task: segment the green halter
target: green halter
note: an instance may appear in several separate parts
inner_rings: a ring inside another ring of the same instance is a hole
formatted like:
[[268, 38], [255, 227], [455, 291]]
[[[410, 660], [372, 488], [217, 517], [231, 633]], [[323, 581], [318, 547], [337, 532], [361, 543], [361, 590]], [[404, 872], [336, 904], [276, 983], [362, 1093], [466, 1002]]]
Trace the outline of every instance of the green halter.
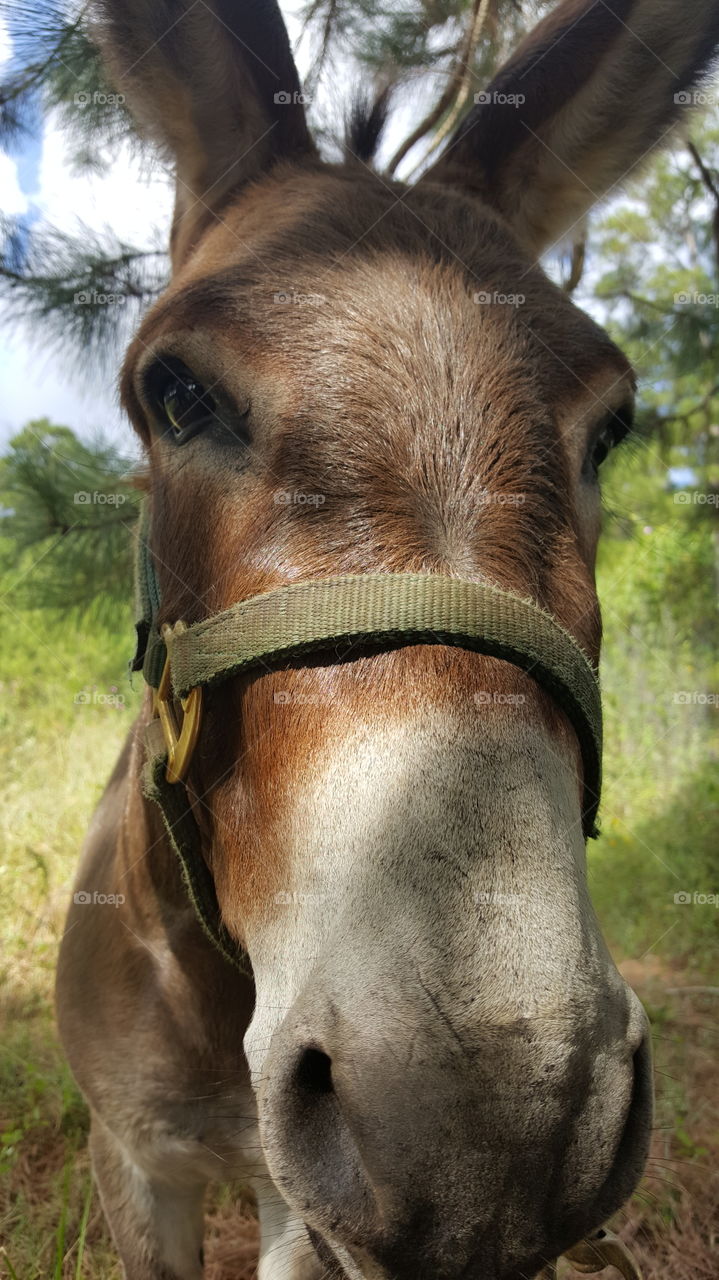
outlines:
[[[194, 815], [182, 781], [199, 730], [202, 690], [249, 671], [272, 669], [310, 655], [325, 654], [328, 663], [339, 663], [361, 644], [363, 650], [422, 644], [451, 645], [505, 660], [529, 674], [565, 712], [577, 735], [583, 759], [584, 789], [582, 816], [585, 837], [594, 836], [601, 784], [602, 713], [598, 674], [580, 647], [558, 622], [533, 602], [490, 585], [436, 574], [372, 573], [298, 582], [243, 601], [194, 625], [157, 628], [160, 595], [148, 541], [147, 521], [142, 519], [137, 560], [138, 648], [132, 665], [155, 691], [156, 718], [148, 725], [145, 792], [159, 804], [170, 837], [181, 862], [188, 889], [203, 927], [228, 958], [238, 964], [238, 950], [221, 925], [213, 881], [204, 859]], [[175, 721], [174, 702], [180, 701], [184, 714], [181, 725]]]

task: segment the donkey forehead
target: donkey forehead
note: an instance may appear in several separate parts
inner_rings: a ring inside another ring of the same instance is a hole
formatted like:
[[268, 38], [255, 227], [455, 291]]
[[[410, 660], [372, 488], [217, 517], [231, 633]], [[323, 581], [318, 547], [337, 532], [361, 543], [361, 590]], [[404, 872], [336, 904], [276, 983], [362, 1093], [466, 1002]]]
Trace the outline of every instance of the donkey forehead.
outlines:
[[380, 347], [389, 358], [372, 367], [376, 376], [390, 363], [431, 367], [459, 364], [467, 370], [503, 372], [508, 379], [522, 370], [525, 391], [529, 374], [537, 397], [552, 404], [602, 396], [633, 381], [629, 363], [604, 331], [566, 297], [524, 253], [503, 221], [479, 200], [430, 184], [409, 189], [351, 169], [328, 174], [285, 172], [260, 182], [208, 217], [199, 241], [178, 271], [168, 291], [147, 318], [129, 354], [127, 369], [146, 362], [165, 343], [187, 343], [187, 334], [207, 334], [210, 343], [191, 342], [188, 354], [215, 363], [237, 350], [251, 370], [262, 370], [269, 354], [274, 375], [293, 368], [304, 370], [309, 356], [327, 384], [346, 374], [345, 361], [353, 362], [358, 375], [363, 354], [374, 361]]

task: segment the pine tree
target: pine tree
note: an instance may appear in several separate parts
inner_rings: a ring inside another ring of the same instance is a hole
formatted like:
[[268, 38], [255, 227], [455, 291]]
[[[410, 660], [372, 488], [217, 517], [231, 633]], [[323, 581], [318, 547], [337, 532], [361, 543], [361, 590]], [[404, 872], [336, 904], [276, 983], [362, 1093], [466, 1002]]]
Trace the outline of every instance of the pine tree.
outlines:
[[[98, 368], [106, 357], [116, 355], [122, 341], [136, 325], [142, 311], [159, 294], [169, 278], [166, 248], [156, 234], [156, 248], [136, 247], [81, 225], [73, 236], [50, 225], [30, 225], [24, 217], [4, 217], [0, 207], [0, 302], [5, 322], [22, 323], [44, 343], [62, 342], [65, 356], [79, 355], [86, 372], [88, 352]], [[52, 117], [70, 137], [74, 168], [90, 172], [107, 171], [122, 144], [128, 144], [141, 157], [149, 158], [150, 150], [139, 136], [121, 95], [113, 91], [91, 38], [84, 8], [79, 10], [63, 0], [49, 0], [41, 6], [19, 0], [2, 0], [0, 11], [11, 31], [13, 55], [0, 90], [0, 147], [13, 151]]]
[[0, 463], [0, 566], [5, 584], [3, 593], [15, 606], [78, 609], [116, 607], [117, 601], [128, 602], [132, 587], [132, 533], [137, 517], [140, 495], [133, 481], [134, 461], [123, 457], [114, 445], [99, 439], [89, 444], [81, 442], [70, 428], [42, 419], [31, 422], [12, 439]]
[[[687, 146], [680, 144], [656, 160], [649, 173], [633, 184], [624, 199], [598, 221], [592, 232], [592, 257], [600, 267], [592, 292], [611, 330], [637, 368], [640, 380], [640, 429], [668, 466], [688, 466], [698, 477], [707, 493], [719, 490], [719, 374], [715, 358], [719, 339], [719, 276], [717, 234], [719, 218], [719, 129], [711, 121], [701, 120], [691, 128], [694, 141]], [[716, 505], [707, 502], [705, 514], [716, 515]]]

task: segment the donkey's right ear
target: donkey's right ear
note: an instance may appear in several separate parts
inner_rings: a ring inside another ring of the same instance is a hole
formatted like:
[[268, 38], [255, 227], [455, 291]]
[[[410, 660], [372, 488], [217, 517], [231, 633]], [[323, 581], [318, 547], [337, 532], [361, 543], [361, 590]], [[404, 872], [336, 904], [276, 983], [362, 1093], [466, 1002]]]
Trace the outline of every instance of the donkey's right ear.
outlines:
[[162, 145], [175, 166], [177, 182], [176, 217], [184, 218], [192, 209], [212, 209], [230, 189], [268, 169], [275, 160], [315, 155], [306, 122], [303, 97], [283, 20], [275, 0], [151, 0], [94, 0], [91, 9], [95, 35], [117, 90], [123, 94], [142, 131]]
[[562, 0], [528, 36], [471, 109], [444, 152], [422, 180], [458, 184], [496, 207], [535, 256], [572, 229], [593, 205], [613, 193], [664, 138], [694, 99], [693, 88], [712, 64], [719, 41], [719, 0]]

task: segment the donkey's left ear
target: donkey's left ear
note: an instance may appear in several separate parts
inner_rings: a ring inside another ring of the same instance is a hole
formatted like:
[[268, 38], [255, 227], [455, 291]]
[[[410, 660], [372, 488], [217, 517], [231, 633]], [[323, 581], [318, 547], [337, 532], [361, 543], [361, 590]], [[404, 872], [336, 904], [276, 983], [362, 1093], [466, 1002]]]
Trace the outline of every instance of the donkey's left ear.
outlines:
[[126, 95], [128, 106], [143, 130], [161, 144], [174, 164], [177, 178], [177, 214], [182, 218], [190, 209], [215, 206], [231, 188], [263, 171], [277, 159], [315, 154], [304, 115], [304, 102], [284, 23], [275, 0], [93, 0], [90, 7], [95, 35], [117, 90]]
[[535, 256], [569, 232], [589, 208], [626, 180], [650, 151], [659, 144], [694, 98], [692, 87], [708, 68], [719, 42], [719, 0], [564, 0], [525, 40], [469, 113], [438, 161], [421, 180], [450, 182], [471, 190], [498, 209]]

